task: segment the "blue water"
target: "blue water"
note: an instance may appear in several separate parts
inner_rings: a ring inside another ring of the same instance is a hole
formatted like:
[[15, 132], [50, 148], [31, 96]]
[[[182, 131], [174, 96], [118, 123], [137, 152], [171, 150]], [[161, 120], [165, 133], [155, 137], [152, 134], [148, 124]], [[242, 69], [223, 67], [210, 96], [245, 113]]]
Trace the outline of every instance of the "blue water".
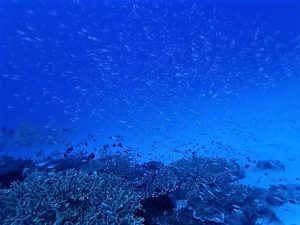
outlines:
[[[41, 150], [47, 155], [64, 151], [66, 144], [82, 142], [91, 134], [97, 136], [97, 142], [90, 143], [85, 150], [93, 153], [94, 147], [112, 142], [110, 137], [120, 135], [123, 141], [141, 161], [156, 160], [168, 163], [182, 157], [190, 156], [189, 148], [196, 149], [198, 155], [233, 158], [243, 163], [247, 157], [258, 160], [280, 160], [286, 167], [285, 173], [276, 174], [261, 184], [258, 173], [250, 173], [246, 184], [266, 186], [283, 180], [287, 183], [298, 183], [295, 179], [299, 174], [300, 120], [300, 1], [295, 0], [251, 1], [194, 1], [190, 0], [120, 1], [81, 1], [2, 0], [0, 5], [0, 124], [2, 128], [17, 131], [22, 123], [33, 128], [34, 137], [28, 137], [30, 144], [23, 143], [15, 147], [10, 136], [1, 148], [0, 154], [37, 159], [37, 153]], [[300, 211], [298, 205], [295, 213], [287, 214], [285, 210], [279, 213], [286, 224], [300, 224]], [[208, 151], [197, 149], [199, 145], [205, 145]]]

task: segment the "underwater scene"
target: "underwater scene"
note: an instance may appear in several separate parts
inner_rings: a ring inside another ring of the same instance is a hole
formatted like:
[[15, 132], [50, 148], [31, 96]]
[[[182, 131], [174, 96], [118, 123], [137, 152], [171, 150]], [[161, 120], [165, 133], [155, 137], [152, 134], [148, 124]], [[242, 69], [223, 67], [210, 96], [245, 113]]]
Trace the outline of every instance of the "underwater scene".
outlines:
[[0, 225], [233, 225], [300, 225], [300, 0], [295, 0], [0, 0]]

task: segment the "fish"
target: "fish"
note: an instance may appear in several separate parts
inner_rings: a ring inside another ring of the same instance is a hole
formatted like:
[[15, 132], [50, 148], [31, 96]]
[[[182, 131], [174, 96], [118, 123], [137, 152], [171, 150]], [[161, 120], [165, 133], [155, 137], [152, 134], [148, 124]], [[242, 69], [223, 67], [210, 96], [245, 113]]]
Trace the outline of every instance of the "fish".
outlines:
[[95, 154], [93, 152], [91, 153], [90, 154], [88, 157], [89, 160], [91, 160], [95, 158]]
[[66, 157], [75, 149], [71, 146], [68, 146], [66, 150], [65, 149], [64, 157]]
[[113, 140], [120, 140], [121, 138], [121, 136], [120, 135], [117, 135], [113, 136], [108, 137]]
[[127, 151], [133, 151], [134, 149], [130, 147], [127, 146], [123, 146], [123, 149]]
[[119, 147], [123, 148], [123, 144], [120, 142], [119, 144], [118, 142], [118, 147]]
[[233, 209], [233, 211], [241, 215], [244, 213], [239, 209]]
[[289, 199], [288, 202], [292, 204], [297, 204], [297, 200], [293, 199]]
[[286, 202], [282, 199], [276, 196], [272, 196], [272, 198], [278, 201], [279, 202], [284, 203]]
[[217, 196], [212, 192], [209, 190], [206, 191], [212, 196], [215, 197]]
[[240, 209], [241, 207], [237, 205], [233, 204], [232, 206], [235, 208]]

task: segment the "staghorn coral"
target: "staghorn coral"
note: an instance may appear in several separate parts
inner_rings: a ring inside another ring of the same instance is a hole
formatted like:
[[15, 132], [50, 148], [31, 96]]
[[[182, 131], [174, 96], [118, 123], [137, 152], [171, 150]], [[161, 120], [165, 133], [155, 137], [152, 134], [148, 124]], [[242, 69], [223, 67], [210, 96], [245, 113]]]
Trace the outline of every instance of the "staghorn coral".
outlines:
[[188, 159], [181, 159], [171, 164], [172, 169], [178, 178], [180, 183], [184, 184], [190, 181], [194, 182], [195, 179], [201, 179], [201, 181], [204, 185], [213, 186], [219, 183], [231, 183], [237, 180], [244, 178], [244, 172], [236, 162], [232, 160], [228, 160], [221, 158], [210, 158], [196, 157], [192, 157]]
[[[36, 167], [42, 171], [31, 174], [23, 183], [14, 183], [11, 189], [0, 189], [0, 224], [71, 224], [142, 224], [142, 216], [146, 224], [152, 225], [163, 224], [172, 224], [176, 225], [187, 224], [191, 225], [202, 224], [233, 224], [237, 225], [250, 224], [254, 225], [261, 220], [281, 224], [270, 206], [273, 202], [267, 201], [274, 195], [282, 198], [282, 191], [286, 187], [274, 187], [269, 190], [245, 186], [235, 182], [244, 177], [244, 172], [235, 161], [218, 158], [206, 158], [194, 157], [176, 161], [167, 166], [160, 162], [155, 161], [139, 164], [132, 158], [125, 155], [117, 154], [90, 161], [79, 155], [60, 160], [49, 161], [41, 167]], [[292, 203], [299, 200], [294, 196], [286, 198]], [[298, 186], [292, 189], [296, 193]], [[33, 173], [34, 167], [27, 174]], [[14, 203], [13, 199], [18, 199]]]
[[[153, 161], [142, 164], [138, 164], [134, 159], [128, 156], [119, 154], [108, 155], [106, 158], [103, 158], [87, 161], [85, 156], [78, 154], [64, 159], [56, 160], [51, 160], [46, 163], [38, 170], [55, 172], [64, 171], [68, 169], [74, 169], [84, 171], [91, 174], [95, 172], [103, 174], [113, 174], [127, 181], [135, 191], [139, 192], [144, 198], [162, 195], [168, 192], [175, 190], [177, 186], [177, 178], [173, 172], [166, 166], [164, 164]], [[48, 169], [49, 166], [52, 169]]]
[[131, 183], [135, 189], [142, 193], [143, 197], [146, 198], [157, 197], [163, 195], [164, 195], [177, 189], [177, 178], [175, 174], [167, 167], [163, 167], [156, 170], [146, 170], [143, 176], [137, 178], [131, 182]]
[[0, 193], [0, 220], [1, 224], [8, 225], [19, 224], [17, 225], [36, 224], [66, 224], [70, 225], [111, 224], [121, 225], [132, 224], [142, 224], [143, 219], [134, 216], [135, 211], [140, 208], [139, 201], [140, 196], [136, 193], [120, 178], [107, 174], [96, 174], [98, 173], [89, 174], [85, 172], [73, 170], [69, 170], [62, 172], [48, 174], [39, 172], [33, 172], [23, 183], [14, 183], [10, 189], [3, 189]]
[[[235, 161], [218, 158], [209, 158], [194, 157], [187, 159], [182, 159], [174, 162], [168, 167], [177, 177], [178, 188], [168, 194], [169, 198], [165, 197], [164, 201], [170, 205], [174, 204], [173, 211], [166, 208], [160, 209], [159, 207], [146, 209], [145, 218], [148, 223], [152, 225], [157, 224], [172, 224], [176, 225], [185, 224], [193, 225], [200, 224], [234, 224], [238, 225], [249, 224], [254, 224], [258, 219], [265, 218], [275, 223], [281, 223], [266, 202], [264, 189], [253, 188], [239, 184], [236, 182], [244, 177], [244, 172]], [[185, 203], [178, 208], [178, 200]]]
[[103, 173], [109, 173], [114, 174], [127, 180], [131, 180], [134, 179], [139, 176], [142, 176], [143, 172], [139, 170], [139, 166], [138, 165], [133, 158], [130, 157], [126, 155], [116, 154], [110, 154], [112, 155], [108, 155], [104, 158], [99, 158], [101, 159], [94, 160], [87, 164], [82, 164], [80, 168], [88, 172], [93, 172], [95, 171]]
[[123, 178], [130, 183], [133, 188], [137, 191], [140, 192], [143, 198], [159, 196], [167, 193], [176, 189], [177, 182], [177, 178], [173, 172], [168, 167], [161, 163], [153, 161], [142, 164], [139, 164], [133, 159], [128, 156], [116, 154], [108, 156], [104, 159], [95, 160], [88, 164], [83, 164], [81, 169], [91, 172], [96, 171], [102, 173], [111, 173]]

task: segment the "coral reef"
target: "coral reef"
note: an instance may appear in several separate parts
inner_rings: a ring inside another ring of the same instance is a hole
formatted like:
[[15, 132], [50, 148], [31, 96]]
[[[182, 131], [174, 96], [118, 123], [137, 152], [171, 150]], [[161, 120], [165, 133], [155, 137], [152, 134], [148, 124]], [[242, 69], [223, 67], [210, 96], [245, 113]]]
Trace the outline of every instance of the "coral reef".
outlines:
[[75, 156], [71, 156], [68, 158], [60, 160], [55, 160], [44, 165], [46, 166], [42, 169], [46, 169], [49, 164], [51, 164], [51, 171], [60, 171], [68, 169], [75, 169], [85, 171], [91, 173], [95, 172], [113, 174], [124, 179], [130, 183], [133, 188], [137, 191], [141, 193], [144, 198], [148, 197], [161, 195], [176, 189], [177, 181], [177, 177], [171, 169], [160, 162], [152, 161], [143, 164], [139, 164], [133, 159], [126, 155], [117, 154], [109, 155], [104, 158], [97, 159], [92, 161], [87, 161], [85, 155], [77, 155]]
[[[265, 199], [266, 195], [266, 191], [262, 189], [252, 188], [235, 182], [245, 177], [244, 172], [241, 168], [235, 161], [218, 158], [211, 158], [191, 157], [193, 158], [179, 160], [171, 164], [168, 168], [177, 176], [177, 186], [176, 190], [169, 192], [168, 197], [164, 196], [157, 201], [164, 202], [168, 202], [168, 206], [173, 205], [173, 209], [166, 207], [162, 209], [158, 207], [154, 208], [150, 206], [150, 212], [146, 212], [144, 216], [150, 225], [159, 224], [174, 224], [178, 225], [183, 224], [233, 224], [237, 225], [250, 224], [254, 224], [260, 218], [265, 218], [273, 222], [279, 222], [276, 216], [271, 210]], [[149, 205], [148, 201], [145, 205]]]
[[76, 224], [80, 225], [97, 224], [120, 224], [124, 225], [129, 224], [142, 224], [142, 218], [135, 217], [134, 212], [140, 207], [139, 200], [140, 196], [131, 189], [122, 179], [106, 174], [96, 174], [98, 173], [89, 174], [85, 172], [73, 170], [68, 170], [63, 172], [51, 173], [34, 172], [21, 183], [14, 183], [10, 189], [1, 191], [0, 202], [0, 218], [1, 224], [50, 224]]
[[[180, 225], [184, 224], [191, 225], [210, 225], [224, 224], [233, 225], [282, 224], [277, 217], [272, 208], [288, 203], [296, 205], [299, 201], [299, 185], [274, 185], [268, 189], [264, 189], [246, 186], [238, 182], [245, 177], [244, 171], [236, 161], [219, 158], [192, 157], [178, 160], [168, 165], [155, 161], [139, 163], [127, 155], [123, 154], [112, 154], [97, 159], [89, 158], [87, 154], [73, 154], [65, 158], [53, 160], [49, 159], [44, 162], [26, 164], [22, 170], [26, 170], [22, 177], [9, 188], [7, 184], [0, 189], [0, 220], [1, 224], [107, 224], [113, 224]], [[6, 163], [12, 162], [12, 158], [2, 158], [7, 159]]]

